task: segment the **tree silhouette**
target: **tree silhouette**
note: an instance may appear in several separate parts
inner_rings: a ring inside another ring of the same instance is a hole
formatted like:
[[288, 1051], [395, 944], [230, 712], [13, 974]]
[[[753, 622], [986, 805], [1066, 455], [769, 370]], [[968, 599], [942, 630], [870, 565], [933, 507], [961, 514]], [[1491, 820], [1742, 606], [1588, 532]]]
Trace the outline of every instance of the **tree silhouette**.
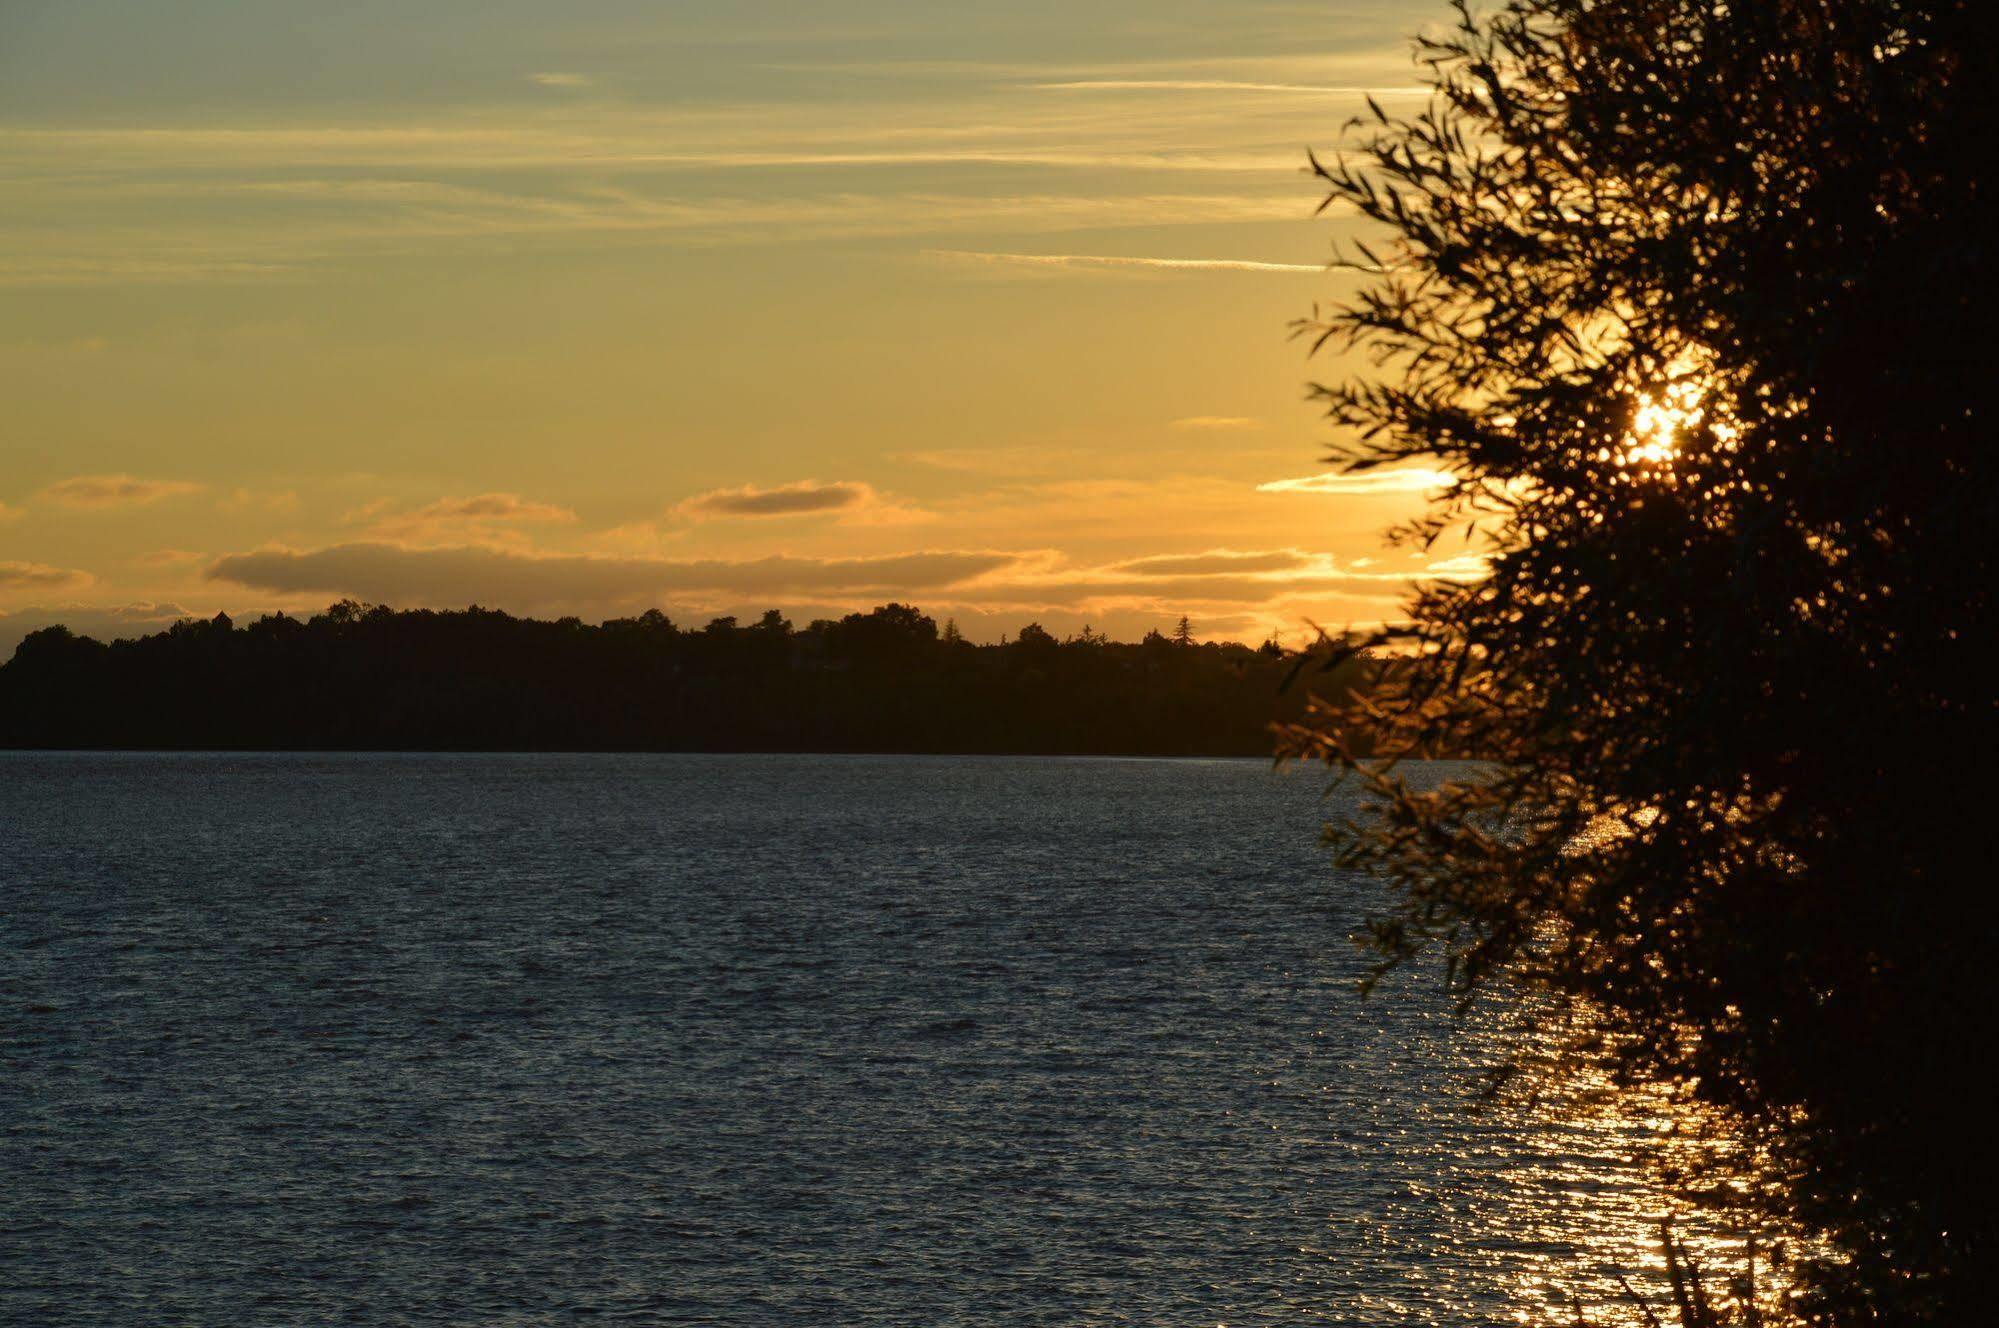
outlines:
[[[1166, 652], [1112, 642], [1094, 630], [1065, 645], [1036, 625], [1011, 646], [975, 646], [913, 607], [894, 604], [797, 629], [775, 609], [746, 625], [726, 617], [685, 633], [657, 610], [591, 627], [572, 618], [550, 623], [484, 610], [402, 612], [345, 600], [307, 622], [273, 614], [239, 629], [223, 617], [108, 646], [54, 626], [27, 636], [0, 671], [0, 746], [82, 747], [966, 752], [1268, 755], [1273, 708], [1301, 712], [1303, 699], [1279, 695], [1289, 663], [1228, 643]], [[1333, 692], [1352, 683], [1353, 669], [1329, 682]]]
[[1999, 749], [1991, 524], [1999, 505], [1989, 433], [1993, 103], [1973, 6], [1907, 0], [1509, 0], [1420, 45], [1436, 95], [1408, 120], [1373, 110], [1354, 153], [1318, 168], [1330, 192], [1388, 234], [1353, 257], [1377, 275], [1348, 303], [1304, 322], [1303, 333], [1372, 355], [1377, 372], [1320, 390], [1336, 423], [1352, 432], [1335, 458], [1354, 471], [1406, 461], [1452, 471], [1457, 483], [1401, 537], [1425, 545], [1460, 526], [1489, 557], [1489, 575], [1436, 582], [1413, 598], [1409, 625], [1384, 632], [1368, 730], [1386, 755], [1469, 749], [1492, 759], [1483, 776], [1418, 793], [1353, 746], [1353, 714], [1291, 733], [1291, 750], [1343, 762], [1371, 785], [1383, 815], [1343, 831], [1341, 861], [1385, 875], [1400, 902], [1370, 933], [1389, 963], [1437, 945], [1464, 990], [1508, 974], [1579, 1010], [1616, 1070], [1664, 1079], [1725, 1108], [1774, 1153], [1775, 1201], [1829, 1237], [1833, 1254], [1809, 1269], [1801, 1311], [1824, 1323], [1970, 1322], [1994, 1303], [1999, 1143], [1962, 1067], [1995, 1046], [1986, 952], [1997, 932], [1982, 757]]
[[1051, 649], [1059, 644], [1056, 638], [1037, 622], [1030, 622], [1021, 629], [1015, 641], [1016, 647], [1035, 651]]

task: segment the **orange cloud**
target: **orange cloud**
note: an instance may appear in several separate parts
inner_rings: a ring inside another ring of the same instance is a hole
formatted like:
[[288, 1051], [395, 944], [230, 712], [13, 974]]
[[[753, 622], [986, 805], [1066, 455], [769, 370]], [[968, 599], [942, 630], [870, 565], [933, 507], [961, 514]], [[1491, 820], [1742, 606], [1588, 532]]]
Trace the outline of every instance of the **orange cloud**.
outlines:
[[1043, 254], [939, 249], [925, 249], [922, 256], [930, 259], [979, 266], [1007, 266], [1057, 271], [1101, 272], [1106, 271], [1213, 271], [1321, 275], [1349, 264], [1299, 264], [1235, 258], [1184, 258], [1145, 256], [1084, 254]]
[[415, 542], [476, 540], [482, 542], [518, 540], [519, 536], [509, 528], [521, 524], [568, 523], [577, 519], [573, 510], [503, 492], [493, 492], [467, 497], [445, 497], [412, 510], [393, 512], [389, 500], [379, 500], [348, 514], [347, 521], [367, 521], [370, 534], [386, 539]]
[[878, 526], [916, 524], [934, 519], [934, 513], [894, 501], [868, 484], [856, 481], [821, 482], [810, 479], [767, 488], [752, 485], [708, 491], [683, 501], [673, 510], [678, 516], [697, 521], [744, 518], [754, 519], [835, 513], [842, 524]]
[[39, 495], [43, 500], [74, 509], [102, 509], [146, 505], [165, 498], [198, 492], [203, 486], [191, 482], [142, 479], [126, 474], [71, 477], [48, 486]]
[[290, 512], [298, 509], [300, 500], [296, 491], [288, 490], [259, 491], [244, 487], [237, 487], [221, 500], [221, 506], [228, 510], [238, 511], [255, 509], [276, 513]]
[[1137, 576], [1158, 576], [1259, 573], [1293, 571], [1313, 565], [1314, 560], [1295, 550], [1260, 552], [1243, 552], [1228, 550], [1216, 550], [1198, 555], [1157, 555], [1122, 562], [1105, 569], [1111, 572]]
[[656, 558], [534, 553], [480, 546], [413, 548], [384, 543], [353, 543], [306, 551], [274, 549], [223, 557], [207, 570], [207, 578], [279, 593], [343, 594], [398, 605], [460, 605], [470, 603], [576, 607], [637, 602], [656, 596], [683, 592], [766, 595], [800, 593], [904, 594], [956, 585], [1016, 563], [1017, 555], [991, 552], [924, 552], [874, 557], [810, 558], [782, 554], [747, 560]]
[[841, 481], [822, 483], [811, 479], [768, 488], [751, 485], [710, 491], [685, 500], [676, 510], [695, 519], [743, 517], [760, 518], [841, 511], [868, 505], [876, 500], [875, 490], [865, 483]]
[[1431, 492], [1450, 484], [1454, 478], [1449, 473], [1426, 468], [1399, 468], [1353, 472], [1331, 471], [1308, 476], [1272, 481], [1257, 485], [1257, 491], [1267, 493], [1293, 493], [1359, 496]]
[[42, 590], [78, 587], [89, 584], [93, 579], [89, 573], [80, 570], [60, 568], [44, 564], [21, 561], [0, 561], [0, 591], [32, 589]]
[[1257, 430], [1263, 427], [1263, 421], [1250, 417], [1214, 416], [1193, 416], [1173, 420], [1169, 427], [1178, 430], [1232, 432]]

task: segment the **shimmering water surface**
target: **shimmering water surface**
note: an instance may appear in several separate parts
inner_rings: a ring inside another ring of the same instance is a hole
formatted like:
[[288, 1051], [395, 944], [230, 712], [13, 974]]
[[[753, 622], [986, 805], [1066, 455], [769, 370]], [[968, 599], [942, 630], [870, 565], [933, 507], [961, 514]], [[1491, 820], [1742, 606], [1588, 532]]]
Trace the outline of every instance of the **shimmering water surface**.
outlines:
[[720, 1325], [1481, 1324], [1512, 1318], [1545, 1291], [1546, 1273], [1638, 1209], [1616, 1133], [1552, 1130], [1469, 1108], [1470, 1068], [1484, 1059], [1475, 1031], [1454, 1029], [1428, 979], [1359, 1002], [1350, 987], [1365, 961], [1344, 938], [1377, 889], [1331, 872], [1315, 841], [1324, 777], [1254, 762], [678, 756], [0, 755], [0, 1321], [35, 1325], [538, 1324], [574, 1321]]

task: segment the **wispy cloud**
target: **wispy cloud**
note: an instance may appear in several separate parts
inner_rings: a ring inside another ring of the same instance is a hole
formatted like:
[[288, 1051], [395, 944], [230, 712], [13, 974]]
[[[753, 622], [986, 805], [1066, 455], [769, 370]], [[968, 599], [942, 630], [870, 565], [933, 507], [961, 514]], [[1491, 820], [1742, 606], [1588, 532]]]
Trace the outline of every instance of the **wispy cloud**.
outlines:
[[723, 170], [787, 167], [990, 165], [1209, 172], [1256, 172], [1297, 168], [1303, 152], [1272, 147], [1192, 149], [1104, 133], [1087, 135], [1096, 142], [1076, 147], [1077, 126], [1064, 141], [1052, 126], [991, 124], [931, 130], [925, 143], [904, 125], [827, 127], [824, 113], [808, 108], [819, 120], [735, 126], [685, 118], [636, 114], [594, 125], [554, 128], [540, 122], [473, 128], [458, 124], [377, 126], [0, 128], [0, 160], [46, 166], [68, 157], [74, 176], [98, 176], [143, 170], [217, 170], [337, 168], [573, 170], [581, 164], [600, 169], [631, 168]]
[[1079, 447], [1024, 444], [997, 447], [925, 449], [891, 454], [889, 459], [946, 471], [1015, 479], [1070, 473], [1093, 456], [1091, 449]]
[[202, 485], [184, 481], [142, 479], [126, 474], [75, 476], [48, 486], [38, 495], [42, 500], [72, 509], [91, 510], [147, 505], [166, 498], [195, 493], [201, 490]]
[[295, 273], [296, 263], [244, 262], [221, 259], [159, 257], [136, 258], [107, 255], [58, 255], [45, 258], [25, 257], [0, 259], [0, 287], [37, 287], [222, 284], [271, 281]]
[[1392, 86], [1388, 87], [1344, 86], [1206, 79], [1078, 79], [1037, 83], [1031, 86], [1044, 90], [1079, 91], [1207, 91], [1295, 94], [1350, 97], [1367, 96], [1427, 96], [1430, 90], [1419, 86]]
[[378, 500], [347, 514], [349, 523], [366, 523], [369, 533], [390, 540], [413, 542], [501, 541], [514, 542], [520, 538], [511, 528], [519, 525], [575, 522], [576, 514], [567, 508], [504, 492], [491, 492], [468, 497], [445, 497], [409, 510], [395, 511], [392, 500]]
[[876, 494], [869, 484], [841, 481], [825, 483], [808, 480], [767, 488], [751, 485], [710, 491], [684, 500], [676, 510], [693, 519], [724, 517], [772, 517], [834, 512], [856, 508], [875, 501]]
[[1217, 432], [1239, 432], [1256, 430], [1263, 427], [1263, 420], [1251, 417], [1217, 416], [1191, 416], [1173, 420], [1168, 427], [1178, 430]]
[[1307, 55], [1223, 55], [1196, 57], [1181, 55], [1117, 61], [1063, 62], [1030, 62], [1015, 60], [871, 59], [767, 62], [762, 68], [794, 72], [829, 72], [873, 76], [948, 80], [958, 85], [984, 80], [996, 83], [1102, 80], [1235, 80], [1288, 83], [1319, 87], [1333, 80], [1368, 88], [1406, 74], [1410, 64], [1407, 47], [1400, 42], [1344, 51], [1320, 51]]
[[874, 557], [814, 558], [779, 554], [749, 560], [624, 557], [527, 552], [478, 546], [419, 548], [370, 541], [302, 551], [275, 549], [222, 557], [206, 571], [207, 578], [278, 593], [350, 594], [374, 601], [405, 605], [461, 605], [470, 603], [570, 607], [643, 602], [654, 596], [692, 592], [764, 595], [795, 593], [908, 593], [957, 585], [1015, 563], [1018, 555], [992, 552], [922, 552]]
[[687, 499], [675, 507], [674, 514], [693, 521], [738, 518], [752, 519], [829, 514], [846, 526], [893, 526], [921, 524], [935, 519], [933, 512], [899, 501], [868, 484], [856, 481], [819, 482], [811, 479], [767, 488], [751, 485], [714, 490]]
[[1222, 549], [1194, 555], [1155, 555], [1114, 564], [1105, 570], [1115, 574], [1149, 577], [1291, 572], [1316, 565], [1312, 557], [1296, 550], [1258, 551], [1241, 551]]
[[61, 568], [40, 563], [20, 561], [0, 561], [0, 592], [24, 590], [44, 590], [74, 588], [90, 584], [93, 579], [89, 573], [79, 570]]
[[1257, 492], [1338, 495], [1368, 495], [1417, 493], [1433, 491], [1450, 484], [1454, 478], [1449, 473], [1425, 468], [1400, 468], [1349, 473], [1334, 471], [1307, 476], [1271, 481], [1257, 485]]
[[926, 249], [923, 256], [940, 260], [985, 265], [1009, 265], [1035, 268], [1076, 270], [1131, 269], [1182, 271], [1220, 271], [1301, 274], [1323, 274], [1330, 269], [1324, 264], [1307, 265], [1229, 258], [1177, 258], [1142, 256], [1072, 254], [1042, 254]]
[[539, 522], [562, 522], [576, 519], [573, 511], [556, 505], [526, 499], [513, 493], [490, 492], [467, 498], [443, 498], [418, 509], [410, 515], [427, 520], [493, 520]]
[[[647, 101], [637, 86], [615, 100], [575, 95], [612, 76], [564, 69], [525, 71], [511, 103], [429, 105], [418, 119], [197, 118], [182, 122], [0, 125], [0, 285], [33, 286], [269, 282], [354, 252], [489, 237], [699, 234], [704, 243], [735, 244], [858, 236], [1024, 233], [1113, 226], [1182, 226], [1234, 220], [1303, 219], [1314, 200], [1297, 177], [1305, 162], [1299, 117], [1319, 110], [1271, 91], [1305, 88], [1311, 97], [1393, 81], [1375, 52], [1354, 59], [1236, 59], [1065, 66], [896, 66], [938, 83], [932, 95], [784, 95], [720, 102], [700, 98]], [[1177, 89], [1133, 116], [1127, 89]]]
[[[1117, 227], [1295, 220], [1306, 210], [1299, 196], [1239, 192], [1137, 192], [853, 191], [765, 197], [666, 193], [654, 182], [609, 184], [551, 183], [540, 189], [504, 190], [443, 181], [370, 177], [269, 179], [211, 178], [157, 179], [143, 175], [88, 187], [71, 182], [48, 185], [44, 205], [65, 197], [81, 214], [102, 215], [108, 206], [148, 212], [147, 228], [66, 226], [0, 235], [16, 252], [0, 261], [0, 286], [164, 285], [298, 280], [319, 263], [429, 243], [513, 245], [526, 240], [558, 244], [583, 236], [626, 244], [681, 243], [739, 246], [832, 238], [861, 239], [1002, 232], [1021, 234]], [[176, 204], [211, 201], [238, 206], [203, 210], [204, 221], [175, 225]]]
[[220, 499], [220, 506], [230, 511], [260, 511], [272, 513], [285, 513], [296, 511], [300, 505], [299, 494], [294, 490], [260, 490], [238, 486]]

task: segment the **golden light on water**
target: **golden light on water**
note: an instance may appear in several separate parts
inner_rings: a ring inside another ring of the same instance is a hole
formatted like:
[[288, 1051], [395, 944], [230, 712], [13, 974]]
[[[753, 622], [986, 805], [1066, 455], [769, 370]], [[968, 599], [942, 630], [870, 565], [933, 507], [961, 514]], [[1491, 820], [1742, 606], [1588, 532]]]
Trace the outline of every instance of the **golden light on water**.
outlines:
[[[1676, 1321], [1665, 1242], [1669, 1233], [1682, 1261], [1713, 1306], [1740, 1314], [1753, 1270], [1754, 1300], [1767, 1312], [1785, 1292], [1786, 1282], [1770, 1256], [1795, 1244], [1759, 1231], [1750, 1213], [1751, 1182], [1744, 1176], [1739, 1138], [1718, 1113], [1654, 1088], [1613, 1082], [1607, 1074], [1578, 1072], [1531, 1101], [1495, 1103], [1489, 1110], [1522, 1133], [1528, 1145], [1503, 1157], [1496, 1172], [1500, 1201], [1478, 1221], [1503, 1235], [1516, 1252], [1508, 1277], [1515, 1321], [1525, 1324], [1584, 1322], [1598, 1328]], [[1557, 1033], [1536, 1037], [1543, 1053], [1554, 1056]]]
[[[1748, 1321], [1747, 1302], [1766, 1315], [1789, 1293], [1786, 1255], [1817, 1248], [1798, 1231], [1772, 1231], [1752, 1200], [1760, 1161], [1727, 1115], [1656, 1085], [1616, 1081], [1605, 1068], [1588, 1066], [1563, 1050], [1568, 1033], [1550, 1024], [1524, 1034], [1507, 1032], [1497, 1017], [1479, 1030], [1494, 1049], [1511, 1045], [1543, 1088], [1529, 1100], [1500, 1100], [1490, 1110], [1527, 1141], [1501, 1172], [1503, 1197], [1485, 1227], [1526, 1252], [1506, 1267], [1516, 1321], [1535, 1325], [1583, 1323], [1610, 1328], [1677, 1322], [1665, 1241], [1671, 1238], [1685, 1275], [1698, 1281], [1705, 1299], [1736, 1321]], [[1604, 812], [1569, 847], [1578, 857], [1657, 822], [1660, 808], [1640, 805]], [[1650, 422], [1661, 431], [1698, 422], [1699, 402], [1682, 397]], [[1724, 812], [1731, 820], [1748, 813], [1743, 803]], [[1663, 432], [1651, 444], [1669, 444]]]

